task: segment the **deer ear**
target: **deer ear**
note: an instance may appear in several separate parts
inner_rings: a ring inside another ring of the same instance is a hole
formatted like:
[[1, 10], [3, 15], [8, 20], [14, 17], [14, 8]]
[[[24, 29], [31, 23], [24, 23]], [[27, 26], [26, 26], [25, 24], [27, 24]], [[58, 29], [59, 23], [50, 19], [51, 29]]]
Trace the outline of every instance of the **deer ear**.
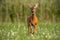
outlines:
[[38, 7], [38, 3], [33, 7], [36, 8]]
[[31, 8], [33, 7], [32, 4], [28, 4], [28, 7]]

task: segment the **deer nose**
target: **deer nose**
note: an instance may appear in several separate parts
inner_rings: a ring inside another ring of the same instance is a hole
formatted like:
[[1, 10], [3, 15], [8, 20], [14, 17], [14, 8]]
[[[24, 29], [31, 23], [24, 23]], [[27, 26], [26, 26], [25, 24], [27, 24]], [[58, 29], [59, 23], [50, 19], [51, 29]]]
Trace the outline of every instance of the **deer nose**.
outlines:
[[32, 10], [32, 14], [34, 11], [35, 10]]

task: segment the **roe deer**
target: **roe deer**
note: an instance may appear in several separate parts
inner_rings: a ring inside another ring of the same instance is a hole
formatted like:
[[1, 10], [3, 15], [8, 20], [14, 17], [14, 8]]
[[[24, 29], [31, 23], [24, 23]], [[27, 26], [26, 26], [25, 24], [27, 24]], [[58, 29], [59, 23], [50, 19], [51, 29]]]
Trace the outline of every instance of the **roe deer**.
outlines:
[[[38, 22], [38, 19], [36, 15], [36, 9], [38, 5], [37, 3], [35, 6], [33, 6], [29, 5], [30, 8], [32, 13], [31, 15], [27, 17], [27, 21], [28, 27], [28, 34], [31, 33], [33, 34], [37, 31], [36, 30], [36, 26]], [[32, 32], [32, 27], [34, 27], [34, 29], [33, 33]]]

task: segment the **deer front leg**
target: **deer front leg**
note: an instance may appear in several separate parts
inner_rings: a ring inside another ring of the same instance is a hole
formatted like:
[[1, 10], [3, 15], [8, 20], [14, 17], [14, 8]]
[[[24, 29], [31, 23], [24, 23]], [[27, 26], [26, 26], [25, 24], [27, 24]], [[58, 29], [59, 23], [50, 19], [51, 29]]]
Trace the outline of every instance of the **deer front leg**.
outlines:
[[35, 34], [36, 30], [36, 26], [34, 26], [33, 34]]

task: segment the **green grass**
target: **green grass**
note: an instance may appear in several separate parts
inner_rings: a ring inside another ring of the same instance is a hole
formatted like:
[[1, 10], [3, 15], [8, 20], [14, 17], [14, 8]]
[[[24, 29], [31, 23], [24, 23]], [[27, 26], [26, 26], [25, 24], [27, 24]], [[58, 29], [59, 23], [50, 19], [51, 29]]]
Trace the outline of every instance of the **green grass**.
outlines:
[[0, 23], [0, 40], [60, 40], [60, 23], [48, 23], [42, 22], [37, 25], [37, 27], [36, 32], [34, 36], [30, 35], [27, 34], [27, 24], [22, 22], [23, 23]]

